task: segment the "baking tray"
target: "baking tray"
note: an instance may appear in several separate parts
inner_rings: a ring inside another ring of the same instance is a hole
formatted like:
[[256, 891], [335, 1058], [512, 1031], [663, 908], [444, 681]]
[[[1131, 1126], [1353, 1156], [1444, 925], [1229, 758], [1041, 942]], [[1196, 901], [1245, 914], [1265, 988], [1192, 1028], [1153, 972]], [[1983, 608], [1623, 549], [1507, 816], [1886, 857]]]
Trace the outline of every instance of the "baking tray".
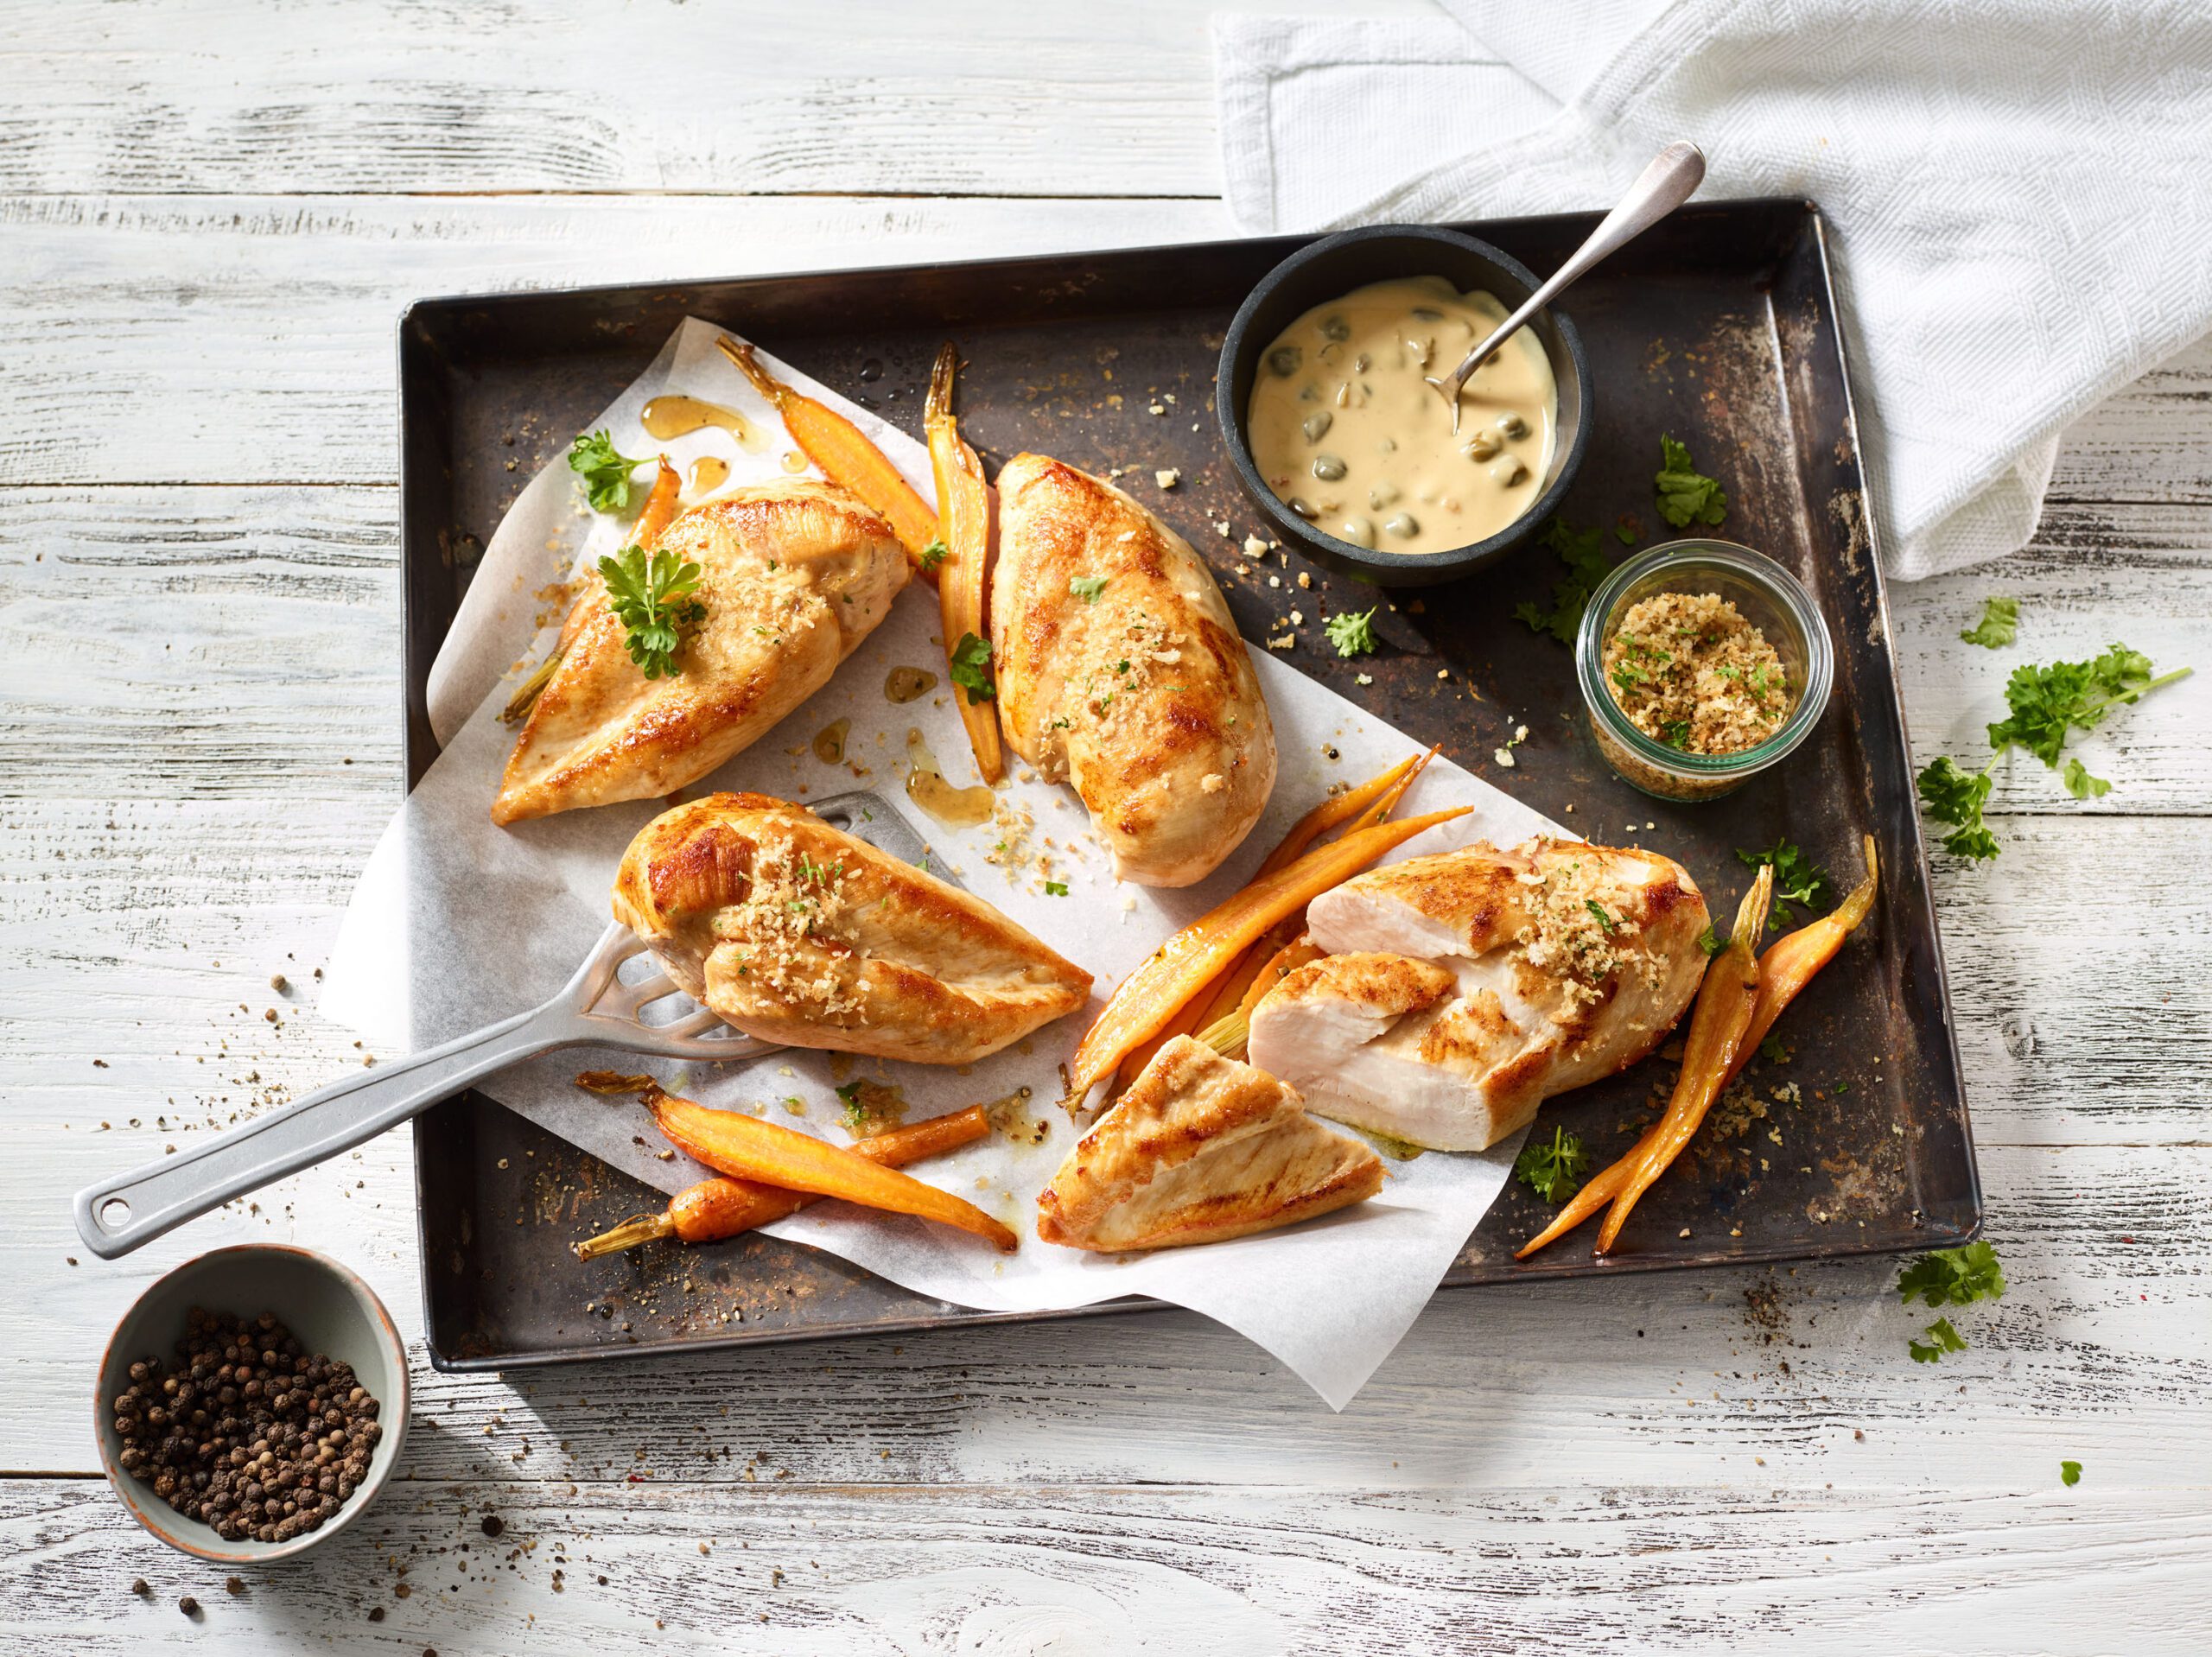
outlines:
[[[1305, 238], [1282, 238], [1034, 258], [423, 301], [400, 323], [406, 761], [410, 786], [437, 752], [424, 712], [428, 670], [482, 546], [520, 486], [640, 371], [685, 314], [719, 320], [916, 434], [929, 365], [945, 337], [963, 346], [962, 426], [991, 469], [1027, 448], [1088, 467], [1177, 468], [1173, 492], [1137, 491], [1207, 556], [1249, 641], [1281, 636], [1288, 611], [1304, 611], [1295, 665], [1568, 826], [1598, 841], [1644, 843], [1682, 860], [1727, 915], [1750, 875], [1734, 853], [1788, 835], [1847, 886], [1859, 873], [1859, 833], [1875, 834], [1885, 877], [1874, 917], [1781, 1024], [1789, 1058], [1748, 1071], [1765, 1115], [1713, 1124], [1639, 1207], [1630, 1248], [1599, 1263], [1580, 1237], [1519, 1265], [1510, 1253], [1550, 1209], [1516, 1182], [1489, 1212], [1442, 1286], [1895, 1251], [1966, 1241], [1980, 1227], [1980, 1199], [1821, 215], [1808, 202], [1774, 199], [1689, 206], [1577, 284], [1571, 300], [1594, 374], [1594, 432], [1566, 515], [1578, 524], [1664, 538], [1651, 506], [1661, 433], [1679, 436], [1731, 492], [1725, 535], [1768, 551], [1805, 580], [1830, 621], [1839, 657], [1832, 708], [1796, 757], [1726, 800], [1687, 807], [1646, 798], [1615, 779], [1588, 743], [1567, 648], [1512, 619], [1517, 600], [1546, 600], [1560, 565], [1535, 548], [1461, 583], [1395, 594], [1376, 656], [1342, 661], [1321, 642], [1322, 608], [1364, 607], [1381, 596], [1290, 558], [1247, 559], [1240, 540], [1258, 520], [1239, 493], [1210, 411], [1222, 332], [1252, 283]], [[690, 1249], [665, 1243], [582, 1266], [569, 1243], [663, 1198], [473, 1092], [439, 1104], [414, 1124], [429, 1351], [441, 1369], [498, 1368], [679, 1346], [694, 1348], [1074, 1315], [977, 1313], [910, 1293], [830, 1255], [761, 1235]], [[1657, 1060], [1546, 1105], [1539, 1128], [1562, 1121], [1604, 1165], [1650, 1117], [1669, 1066]], [[1463, 225], [1540, 271], [1556, 267], [1595, 223], [1582, 213]], [[1524, 723], [1510, 770], [1493, 754]]]

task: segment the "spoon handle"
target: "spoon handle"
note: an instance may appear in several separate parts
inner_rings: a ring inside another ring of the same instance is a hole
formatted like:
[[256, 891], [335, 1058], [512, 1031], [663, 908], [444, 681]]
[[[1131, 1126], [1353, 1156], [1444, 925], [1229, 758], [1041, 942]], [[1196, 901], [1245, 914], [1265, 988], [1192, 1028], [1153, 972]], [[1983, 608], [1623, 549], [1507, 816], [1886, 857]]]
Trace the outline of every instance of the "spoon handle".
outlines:
[[1449, 384], [1455, 393], [1469, 376], [1508, 338], [1573, 282], [1680, 206], [1697, 189], [1705, 175], [1705, 159], [1696, 145], [1680, 140], [1664, 148], [1576, 251], [1488, 337], [1474, 346]]

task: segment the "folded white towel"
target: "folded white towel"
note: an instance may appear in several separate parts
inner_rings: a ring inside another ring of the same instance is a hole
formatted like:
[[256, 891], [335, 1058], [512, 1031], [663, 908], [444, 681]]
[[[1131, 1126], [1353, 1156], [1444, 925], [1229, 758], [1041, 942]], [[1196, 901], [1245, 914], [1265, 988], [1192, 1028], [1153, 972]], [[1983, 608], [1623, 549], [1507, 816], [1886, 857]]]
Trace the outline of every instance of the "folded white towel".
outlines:
[[2032, 536], [2063, 428], [2091, 405], [2212, 327], [2212, 10], [2201, 0], [1442, 0], [1456, 22], [1329, 22], [1225, 16], [1215, 27], [1224, 163], [1231, 211], [1255, 232], [1536, 213], [1607, 206], [1665, 142], [1685, 136], [1704, 146], [1712, 169], [1701, 196], [1804, 195], [1829, 216], [1871, 481], [1889, 573], [1910, 580], [2012, 552]]

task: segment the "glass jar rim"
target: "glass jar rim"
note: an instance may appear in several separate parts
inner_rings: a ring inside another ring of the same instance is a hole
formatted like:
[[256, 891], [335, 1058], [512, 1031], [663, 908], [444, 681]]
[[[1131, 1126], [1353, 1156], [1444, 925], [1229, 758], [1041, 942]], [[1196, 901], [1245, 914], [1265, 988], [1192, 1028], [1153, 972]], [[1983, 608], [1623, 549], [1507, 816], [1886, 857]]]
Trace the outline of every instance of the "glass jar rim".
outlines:
[[[1643, 763], [1673, 776], [1707, 780], [1745, 776], [1772, 765], [1798, 747], [1824, 712], [1830, 693], [1834, 668], [1833, 645], [1824, 618], [1801, 581], [1778, 562], [1747, 546], [1707, 537], [1688, 537], [1649, 547], [1617, 566], [1592, 595], [1579, 625], [1576, 644], [1577, 678], [1592, 719], [1602, 722], [1606, 734]], [[1701, 564], [1724, 570], [1761, 589], [1796, 626], [1803, 642], [1807, 682], [1789, 714], [1772, 734], [1751, 747], [1724, 754], [1698, 754], [1663, 745], [1634, 725], [1604, 684], [1602, 659], [1609, 616], [1630, 585], [1669, 567], [1694, 568]]]

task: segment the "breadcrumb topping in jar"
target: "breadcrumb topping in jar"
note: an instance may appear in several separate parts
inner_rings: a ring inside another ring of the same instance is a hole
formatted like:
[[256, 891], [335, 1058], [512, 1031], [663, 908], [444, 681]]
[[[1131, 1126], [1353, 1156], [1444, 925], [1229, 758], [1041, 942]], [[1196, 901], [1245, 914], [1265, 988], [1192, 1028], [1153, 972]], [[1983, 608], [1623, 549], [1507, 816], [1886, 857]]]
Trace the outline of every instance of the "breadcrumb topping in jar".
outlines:
[[1701, 755], [1730, 754], [1754, 747], [1777, 731], [1796, 704], [1797, 693], [1777, 651], [1758, 626], [1743, 616], [1732, 600], [1715, 594], [1664, 592], [1642, 600], [1628, 610], [1603, 646], [1602, 664], [1610, 695], [1624, 714], [1644, 734], [1668, 746]]

